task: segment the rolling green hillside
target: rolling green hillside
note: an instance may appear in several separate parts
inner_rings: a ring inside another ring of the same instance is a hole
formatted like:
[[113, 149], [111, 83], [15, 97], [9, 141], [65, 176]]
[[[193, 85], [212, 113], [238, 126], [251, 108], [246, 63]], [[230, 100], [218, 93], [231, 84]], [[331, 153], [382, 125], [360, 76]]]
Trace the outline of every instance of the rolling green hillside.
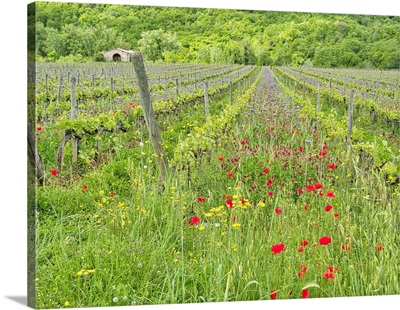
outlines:
[[[51, 61], [82, 61], [101, 60], [102, 52], [116, 47], [145, 50], [146, 48], [159, 49], [159, 53], [154, 56], [147, 56], [147, 60], [173, 62], [228, 63], [271, 65], [313, 66], [324, 67], [350, 67], [392, 69], [400, 67], [400, 17], [281, 12], [247, 11], [220, 9], [203, 9], [95, 4], [59, 3], [43, 2], [36, 5], [36, 49], [38, 60]], [[29, 33], [34, 34], [35, 29], [31, 28]], [[154, 42], [162, 43], [153, 47]]]

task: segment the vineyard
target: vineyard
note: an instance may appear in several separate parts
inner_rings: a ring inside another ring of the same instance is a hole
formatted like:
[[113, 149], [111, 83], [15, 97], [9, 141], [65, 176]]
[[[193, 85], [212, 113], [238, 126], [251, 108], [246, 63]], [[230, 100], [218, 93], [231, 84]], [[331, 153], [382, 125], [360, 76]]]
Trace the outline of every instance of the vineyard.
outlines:
[[[399, 236], [400, 222], [400, 77], [397, 71], [335, 69], [225, 65], [146, 63], [145, 67], [154, 116], [161, 138], [162, 155], [156, 154], [141, 91], [141, 86], [132, 63], [38, 63], [32, 76], [36, 82], [35, 132], [40, 163], [38, 167], [36, 253], [36, 302], [38, 308], [46, 308], [160, 304], [400, 294]], [[160, 179], [162, 159], [167, 173]]]

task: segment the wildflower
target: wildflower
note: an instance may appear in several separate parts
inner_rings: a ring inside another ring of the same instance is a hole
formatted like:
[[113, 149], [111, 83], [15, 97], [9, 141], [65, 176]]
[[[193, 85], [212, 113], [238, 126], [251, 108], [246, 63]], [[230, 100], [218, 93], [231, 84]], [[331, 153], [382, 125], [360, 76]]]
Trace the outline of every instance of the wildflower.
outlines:
[[233, 208], [233, 201], [229, 199], [227, 200], [226, 201], [226, 206], [229, 208]]
[[377, 245], [376, 248], [376, 250], [381, 251], [383, 248], [383, 246], [381, 245]]
[[339, 217], [339, 213], [334, 213], [334, 217], [336, 218]]
[[329, 167], [327, 168], [332, 170], [338, 167], [336, 165], [332, 163], [333, 164], [329, 164], [328, 166]]
[[326, 194], [326, 196], [330, 198], [334, 198], [335, 196], [334, 192], [330, 190], [328, 190]]
[[309, 208], [307, 204], [305, 204], [304, 207], [305, 210], [309, 210], [307, 209]]
[[282, 212], [281, 207], [280, 209], [279, 207], [275, 209], [275, 213], [278, 214], [280, 214]]
[[300, 269], [302, 272], [306, 272], [307, 270], [307, 266], [304, 264], [300, 264]]
[[303, 190], [302, 189], [298, 189], [297, 192], [299, 195], [303, 194]]
[[319, 244], [322, 245], [326, 245], [330, 243], [331, 243], [331, 238], [327, 236], [324, 236], [319, 239]]
[[325, 207], [325, 211], [328, 212], [331, 210], [332, 210], [333, 206], [332, 205], [328, 205]]
[[314, 185], [316, 189], [320, 189], [324, 187], [323, 186], [321, 183], [315, 183]]
[[327, 279], [332, 279], [336, 276], [335, 275], [333, 272], [327, 271], [328, 272], [323, 272], [323, 276]]
[[301, 278], [302, 278], [305, 272], [298, 272], [298, 277]]
[[69, 306], [70, 306], [69, 300], [68, 302], [67, 300], [64, 304], [64, 306], [68, 307]]
[[273, 196], [273, 192], [268, 192], [268, 194], [266, 194], [270, 197]]
[[43, 129], [41, 127], [37, 127], [37, 131], [41, 131]]
[[199, 228], [200, 231], [203, 231], [205, 228], [204, 224], [203, 226], [202, 224]]
[[227, 173], [227, 177], [229, 178], [233, 177], [233, 173], [232, 172], [228, 172], [230, 173]]
[[265, 203], [261, 201], [258, 203], [259, 208], [260, 207], [265, 207]]
[[340, 269], [337, 267], [336, 268], [333, 266], [327, 266], [327, 269], [330, 270], [328, 271], [333, 273], [336, 269], [336, 271]]
[[115, 197], [115, 193], [111, 191], [109, 193], [110, 197], [114, 198]]
[[279, 244], [272, 245], [271, 250], [274, 253], [272, 254], [277, 254], [285, 250], [284, 245], [283, 243], [279, 243]]
[[88, 189], [88, 185], [83, 185], [82, 193], [83, 192], [84, 192]]
[[113, 300], [114, 303], [118, 302], [119, 298], [118, 300], [118, 297], [114, 297]]
[[231, 219], [232, 221], [236, 221], [237, 217], [236, 219], [236, 216], [232, 216]]
[[266, 175], [267, 174], [269, 173], [269, 169], [268, 168], [264, 168], [263, 171]]
[[235, 229], [236, 229], [240, 227], [241, 225], [239, 223], [235, 223], [231, 226]]
[[51, 171], [50, 169], [51, 174], [54, 176], [56, 176], [58, 172], [56, 169], [52, 169]]
[[222, 156], [218, 158], [218, 160], [223, 161], [224, 160], [224, 156], [223, 158]]
[[323, 157], [324, 156], [326, 155], [326, 151], [320, 151], [318, 155]]
[[241, 143], [242, 145], [246, 145], [247, 144], [247, 140], [242, 140]]
[[205, 202], [205, 198], [201, 197], [197, 197], [197, 200], [200, 204], [201, 203]]
[[300, 247], [299, 247], [297, 251], [300, 253], [304, 251], [304, 248]]
[[350, 246], [342, 244], [341, 247], [343, 250], [348, 250], [346, 251], [350, 250]]
[[189, 223], [189, 225], [193, 226], [194, 225], [200, 222], [201, 220], [199, 217], [195, 216], [194, 215]]
[[268, 180], [267, 182], [267, 186], [271, 186], [273, 183], [273, 181], [272, 180]]
[[306, 191], [308, 192], [312, 191], [315, 192], [316, 190], [314, 186], [315, 185], [306, 185]]
[[304, 240], [300, 242], [300, 246], [307, 246], [308, 245], [308, 241], [306, 240]]
[[273, 298], [273, 300], [277, 299], [278, 291], [274, 290], [272, 290], [270, 294], [272, 300]]
[[309, 291], [307, 289], [303, 289], [302, 292], [302, 298], [308, 298], [309, 296]]

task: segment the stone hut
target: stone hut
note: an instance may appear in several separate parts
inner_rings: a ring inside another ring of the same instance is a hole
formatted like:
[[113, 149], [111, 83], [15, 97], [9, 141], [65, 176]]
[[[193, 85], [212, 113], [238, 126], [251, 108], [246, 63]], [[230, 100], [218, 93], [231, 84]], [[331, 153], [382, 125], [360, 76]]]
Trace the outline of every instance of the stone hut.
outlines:
[[131, 60], [131, 54], [134, 52], [131, 50], [126, 50], [119, 48], [115, 48], [115, 49], [108, 51], [104, 53], [104, 57], [106, 61], [111, 61], [120, 62], [118, 61], [126, 62], [130, 62]]

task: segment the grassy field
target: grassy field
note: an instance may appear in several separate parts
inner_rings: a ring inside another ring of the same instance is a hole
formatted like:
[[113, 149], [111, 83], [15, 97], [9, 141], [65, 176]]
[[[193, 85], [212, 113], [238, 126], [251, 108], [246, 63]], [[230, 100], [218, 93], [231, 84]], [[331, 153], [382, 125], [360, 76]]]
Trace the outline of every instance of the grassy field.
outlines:
[[[156, 161], [144, 126], [124, 133], [113, 133], [101, 139], [101, 156], [96, 162], [90, 161], [79, 171], [46, 166], [49, 179], [47, 185], [37, 189], [37, 308], [107, 306], [310, 298], [400, 294], [399, 226], [400, 220], [400, 185], [389, 185], [380, 172], [361, 168], [356, 156], [345, 151], [345, 142], [315, 128], [314, 120], [308, 119], [278, 85], [267, 68], [263, 68], [256, 83], [249, 88], [234, 105], [240, 111], [228, 121], [229, 129], [210, 138], [208, 151], [196, 155], [183, 154], [191, 164], [189, 170], [174, 157], [179, 144], [204, 128], [205, 118], [202, 103], [195, 104], [166, 119], [161, 124], [164, 145], [171, 161], [171, 168], [163, 193], [158, 192]], [[40, 129], [39, 149], [44, 159], [54, 157], [60, 138], [55, 135], [57, 129], [53, 123]], [[228, 94], [220, 94], [211, 103], [211, 115], [222, 115], [224, 111], [237, 111], [230, 107]], [[212, 120], [223, 127], [225, 118]], [[67, 145], [66, 162], [70, 151]]]

